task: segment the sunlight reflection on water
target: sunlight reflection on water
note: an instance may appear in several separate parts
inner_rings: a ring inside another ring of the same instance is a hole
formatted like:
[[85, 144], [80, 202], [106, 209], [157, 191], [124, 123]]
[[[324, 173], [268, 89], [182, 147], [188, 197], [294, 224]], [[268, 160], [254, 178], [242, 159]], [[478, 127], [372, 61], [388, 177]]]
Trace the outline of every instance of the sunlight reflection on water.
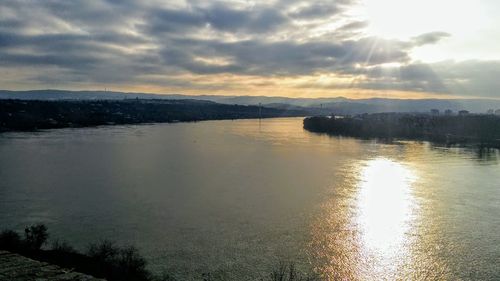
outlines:
[[400, 274], [400, 269], [404, 267], [410, 255], [412, 233], [416, 232], [414, 222], [418, 213], [418, 206], [412, 194], [412, 185], [418, 178], [416, 172], [404, 164], [396, 161], [384, 158], [377, 158], [366, 161], [358, 162], [345, 168], [342, 172], [349, 175], [335, 192], [334, 199], [327, 202], [323, 208], [328, 211], [323, 220], [318, 222], [313, 229], [313, 259], [318, 266], [316, 269], [326, 280], [391, 280]]
[[400, 163], [383, 158], [379, 158], [368, 161], [362, 169], [356, 206], [358, 214], [355, 219], [359, 229], [362, 246], [367, 255], [373, 258], [378, 266], [385, 268], [385, 274], [395, 274], [395, 266], [406, 256], [408, 235], [411, 230], [413, 217], [416, 212], [416, 206], [411, 191], [412, 185], [416, 178], [415, 173], [409, 168]]

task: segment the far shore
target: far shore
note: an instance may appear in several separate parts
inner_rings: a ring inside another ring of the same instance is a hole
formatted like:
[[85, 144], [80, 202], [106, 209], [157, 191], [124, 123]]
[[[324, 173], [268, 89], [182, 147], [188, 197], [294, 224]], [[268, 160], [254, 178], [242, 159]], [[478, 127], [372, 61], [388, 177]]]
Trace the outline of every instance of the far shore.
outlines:
[[474, 114], [447, 116], [443, 115], [437, 116], [426, 114], [394, 113], [381, 113], [379, 114], [368, 114], [343, 117], [339, 118], [335, 117], [311, 117], [305, 118], [303, 123], [306, 130], [317, 133], [325, 133], [330, 135], [354, 137], [365, 139], [400, 140], [406, 140], [429, 141], [436, 143], [447, 145], [468, 146], [477, 146], [487, 148], [500, 148], [500, 116], [483, 114]]
[[54, 101], [26, 100], [0, 100], [0, 132], [19, 131], [34, 131], [46, 129], [91, 127], [106, 125], [127, 125], [151, 123], [162, 123], [193, 122], [211, 120], [227, 120], [284, 117], [303, 117], [307, 115], [305, 111], [271, 108], [260, 106], [228, 105], [208, 101], [190, 100], [155, 100], [127, 99], [125, 100], [100, 100], [86, 101], [62, 100]]

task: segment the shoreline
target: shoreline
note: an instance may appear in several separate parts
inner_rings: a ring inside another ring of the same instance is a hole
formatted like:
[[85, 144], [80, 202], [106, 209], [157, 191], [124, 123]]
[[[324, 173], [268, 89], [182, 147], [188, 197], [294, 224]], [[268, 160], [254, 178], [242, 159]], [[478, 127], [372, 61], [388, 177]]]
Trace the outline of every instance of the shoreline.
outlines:
[[[352, 117], [339, 118], [321, 117], [308, 117], [303, 120], [303, 128], [308, 131], [314, 133], [325, 134], [331, 136], [349, 137], [366, 140], [374, 140], [387, 142], [400, 141], [421, 141], [428, 142], [449, 147], [477, 147], [481, 149], [485, 148], [500, 149], [500, 130], [496, 130], [496, 126], [500, 126], [500, 117], [485, 115], [453, 116], [433, 116], [421, 114], [393, 113], [387, 113], [383, 114], [375, 114]], [[495, 137], [485, 137], [486, 135]]]
[[30, 132], [48, 129], [73, 128], [79, 128], [112, 125], [129, 125], [161, 123], [195, 122], [213, 120], [230, 120], [287, 117], [305, 117], [308, 113], [297, 110], [289, 110], [258, 106], [229, 105], [203, 101], [191, 100], [109, 100], [87, 101], [43, 101], [33, 100], [29, 101], [19, 100], [0, 100], [0, 133], [7, 132]]

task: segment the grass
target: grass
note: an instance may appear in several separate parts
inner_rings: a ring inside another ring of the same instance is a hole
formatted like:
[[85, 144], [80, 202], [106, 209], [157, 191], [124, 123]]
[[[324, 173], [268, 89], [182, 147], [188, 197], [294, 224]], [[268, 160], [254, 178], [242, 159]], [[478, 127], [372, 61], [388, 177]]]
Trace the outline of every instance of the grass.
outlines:
[[298, 271], [293, 263], [289, 263], [279, 262], [278, 266], [274, 269], [272, 271], [270, 275], [267, 279], [262, 279], [262, 281], [315, 281], [320, 279], [318, 277], [311, 274], [309, 275], [305, 275]]

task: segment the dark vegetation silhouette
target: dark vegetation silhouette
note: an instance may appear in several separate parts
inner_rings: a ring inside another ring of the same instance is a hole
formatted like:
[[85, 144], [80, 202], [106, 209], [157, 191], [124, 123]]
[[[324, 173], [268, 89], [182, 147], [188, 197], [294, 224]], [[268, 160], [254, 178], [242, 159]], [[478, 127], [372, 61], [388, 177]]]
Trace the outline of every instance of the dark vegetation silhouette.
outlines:
[[48, 236], [47, 228], [46, 226], [42, 224], [37, 224], [39, 225], [35, 225], [25, 228], [25, 238], [24, 242], [26, 246], [29, 250], [40, 250], [40, 249], [44, 243], [45, 244], [47, 240]]
[[298, 271], [293, 263], [289, 263], [279, 262], [278, 266], [272, 271], [267, 279], [261, 279], [261, 281], [267, 281], [265, 280], [274, 281], [314, 281], [319, 280], [317, 276], [311, 275], [306, 275], [302, 274]]
[[478, 144], [482, 146], [489, 147], [500, 148], [500, 117], [493, 115], [438, 116], [423, 114], [382, 113], [380, 114], [367, 114], [350, 117], [311, 117], [304, 119], [303, 125], [305, 129], [312, 132], [325, 133], [333, 135], [367, 138], [398, 139], [405, 139], [426, 140], [454, 145]]
[[[49, 235], [46, 225], [40, 224], [26, 227], [24, 237], [12, 230], [4, 230], [0, 232], [0, 249], [20, 254], [26, 257], [56, 265], [100, 278], [104, 278], [110, 281], [176, 281], [177, 279], [168, 273], [164, 273], [158, 276], [152, 274], [146, 269], [147, 261], [139, 252], [137, 248], [130, 246], [121, 247], [109, 240], [103, 240], [89, 245], [85, 253], [80, 253], [67, 243], [56, 239], [50, 246], [46, 246]], [[279, 262], [269, 275], [259, 280], [264, 281], [310, 281], [319, 279], [300, 273], [292, 263]], [[199, 281], [212, 281], [218, 280], [209, 273], [203, 273], [200, 277]]]
[[100, 278], [105, 278], [110, 281], [117, 280], [135, 280], [139, 281], [148, 280], [156, 280], [146, 269], [146, 261], [139, 253], [137, 249], [131, 246], [123, 247], [118, 247], [113, 243], [106, 240], [98, 243], [90, 245], [86, 254], [80, 253], [67, 243], [56, 239], [50, 248], [44, 249], [43, 246], [47, 244], [47, 240], [49, 236], [46, 226], [42, 224], [38, 224], [26, 228], [24, 237], [11, 230], [5, 230], [0, 233], [0, 249], [20, 254], [33, 259], [46, 262], [87, 274]]
[[51, 101], [29, 100], [0, 100], [0, 131], [28, 131], [42, 129], [73, 127], [84, 127], [102, 125], [151, 123], [213, 120], [282, 117], [303, 116], [308, 115], [303, 111], [251, 106], [219, 104], [214, 102], [194, 100], [150, 100], [128, 99], [126, 100], [66, 100]]

